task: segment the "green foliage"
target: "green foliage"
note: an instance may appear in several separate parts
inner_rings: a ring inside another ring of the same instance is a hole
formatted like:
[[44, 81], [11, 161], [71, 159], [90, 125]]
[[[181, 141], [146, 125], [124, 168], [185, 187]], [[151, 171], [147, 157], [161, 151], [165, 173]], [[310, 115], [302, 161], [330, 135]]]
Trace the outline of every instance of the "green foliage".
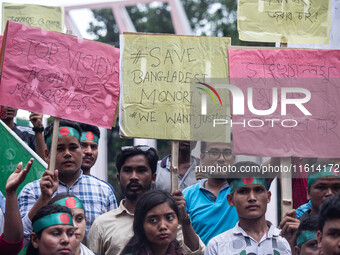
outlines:
[[[232, 45], [257, 46], [274, 46], [274, 43], [267, 43], [247, 42], [239, 40], [237, 28], [237, 0], [181, 0], [194, 34], [201, 36], [232, 37]], [[171, 19], [169, 6], [165, 3], [156, 2], [152, 4], [142, 4], [126, 8], [133, 24], [138, 32], [161, 33], [168, 33], [173, 34], [174, 30]], [[98, 10], [93, 10], [94, 16], [97, 22], [91, 22], [88, 32], [97, 36], [97, 40], [106, 43], [119, 47], [119, 32], [118, 27], [114, 19], [111, 9], [102, 9]]]

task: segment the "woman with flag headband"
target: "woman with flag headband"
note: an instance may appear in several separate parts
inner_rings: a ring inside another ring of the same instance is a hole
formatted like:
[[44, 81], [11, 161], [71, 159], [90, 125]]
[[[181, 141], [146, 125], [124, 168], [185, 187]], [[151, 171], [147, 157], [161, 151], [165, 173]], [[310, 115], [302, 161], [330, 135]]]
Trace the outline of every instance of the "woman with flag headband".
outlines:
[[71, 212], [68, 207], [52, 204], [40, 208], [32, 220], [33, 231], [30, 236], [30, 242], [27, 250], [26, 255], [72, 255], [76, 253], [77, 243]]
[[75, 255], [94, 255], [94, 253], [85, 246], [82, 242], [85, 236], [86, 223], [85, 212], [83, 204], [81, 200], [75, 196], [71, 194], [63, 193], [57, 195], [50, 200], [49, 204], [56, 204], [67, 207], [71, 210], [72, 214], [73, 222], [75, 229], [75, 234], [77, 242], [77, 246]]

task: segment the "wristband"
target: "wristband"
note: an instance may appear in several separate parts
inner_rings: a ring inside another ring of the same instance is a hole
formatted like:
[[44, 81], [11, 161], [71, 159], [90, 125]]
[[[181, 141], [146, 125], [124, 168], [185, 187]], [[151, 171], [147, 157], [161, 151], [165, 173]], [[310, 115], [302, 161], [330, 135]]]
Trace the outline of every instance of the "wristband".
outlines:
[[32, 127], [32, 129], [35, 133], [36, 132], [42, 133], [44, 131], [44, 127], [43, 126], [41, 127]]

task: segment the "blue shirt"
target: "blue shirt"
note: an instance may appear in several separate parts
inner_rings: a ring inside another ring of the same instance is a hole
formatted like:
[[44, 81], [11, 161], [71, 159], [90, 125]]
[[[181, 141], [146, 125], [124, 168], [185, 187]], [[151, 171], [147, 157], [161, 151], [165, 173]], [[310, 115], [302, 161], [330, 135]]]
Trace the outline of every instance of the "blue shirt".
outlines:
[[236, 208], [229, 205], [227, 200], [227, 196], [230, 192], [229, 185], [226, 183], [219, 192], [217, 197], [203, 186], [208, 179], [203, 179], [198, 183], [187, 188], [182, 192], [186, 200], [186, 208], [191, 220], [194, 229], [203, 242], [207, 245], [210, 239], [234, 227], [238, 220], [238, 216], [236, 210]]
[[[65, 193], [72, 194], [79, 198], [83, 203], [85, 211], [86, 223], [86, 235], [87, 235], [92, 224], [96, 217], [104, 213], [117, 208], [117, 203], [116, 198], [111, 188], [105, 183], [90, 176], [84, 175], [81, 173], [77, 180], [70, 186], [68, 186], [59, 180], [58, 190], [52, 195], [54, 196], [60, 193]], [[19, 209], [23, 222], [25, 239], [29, 238], [29, 236], [32, 230], [32, 225], [30, 220], [28, 217], [28, 213], [38, 199], [41, 193], [40, 184], [40, 179], [24, 185], [18, 197]]]
[[307, 203], [302, 205], [296, 209], [296, 214], [297, 218], [299, 218], [307, 211], [311, 209], [311, 201], [310, 201]]

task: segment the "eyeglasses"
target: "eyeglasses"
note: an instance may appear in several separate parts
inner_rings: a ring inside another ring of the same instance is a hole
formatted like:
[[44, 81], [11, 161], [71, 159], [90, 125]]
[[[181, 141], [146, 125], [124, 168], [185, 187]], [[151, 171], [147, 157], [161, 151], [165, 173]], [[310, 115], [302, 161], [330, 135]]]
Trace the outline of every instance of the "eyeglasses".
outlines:
[[212, 149], [208, 151], [205, 151], [206, 154], [207, 152], [210, 158], [215, 160], [219, 158], [221, 155], [222, 154], [224, 159], [226, 160], [232, 156], [232, 150], [228, 149], [226, 149], [222, 151], [216, 149]]
[[121, 147], [121, 151], [132, 150], [139, 150], [145, 152], [146, 152], [151, 149], [152, 149], [152, 148], [146, 145], [139, 145], [135, 146], [127, 146]]

